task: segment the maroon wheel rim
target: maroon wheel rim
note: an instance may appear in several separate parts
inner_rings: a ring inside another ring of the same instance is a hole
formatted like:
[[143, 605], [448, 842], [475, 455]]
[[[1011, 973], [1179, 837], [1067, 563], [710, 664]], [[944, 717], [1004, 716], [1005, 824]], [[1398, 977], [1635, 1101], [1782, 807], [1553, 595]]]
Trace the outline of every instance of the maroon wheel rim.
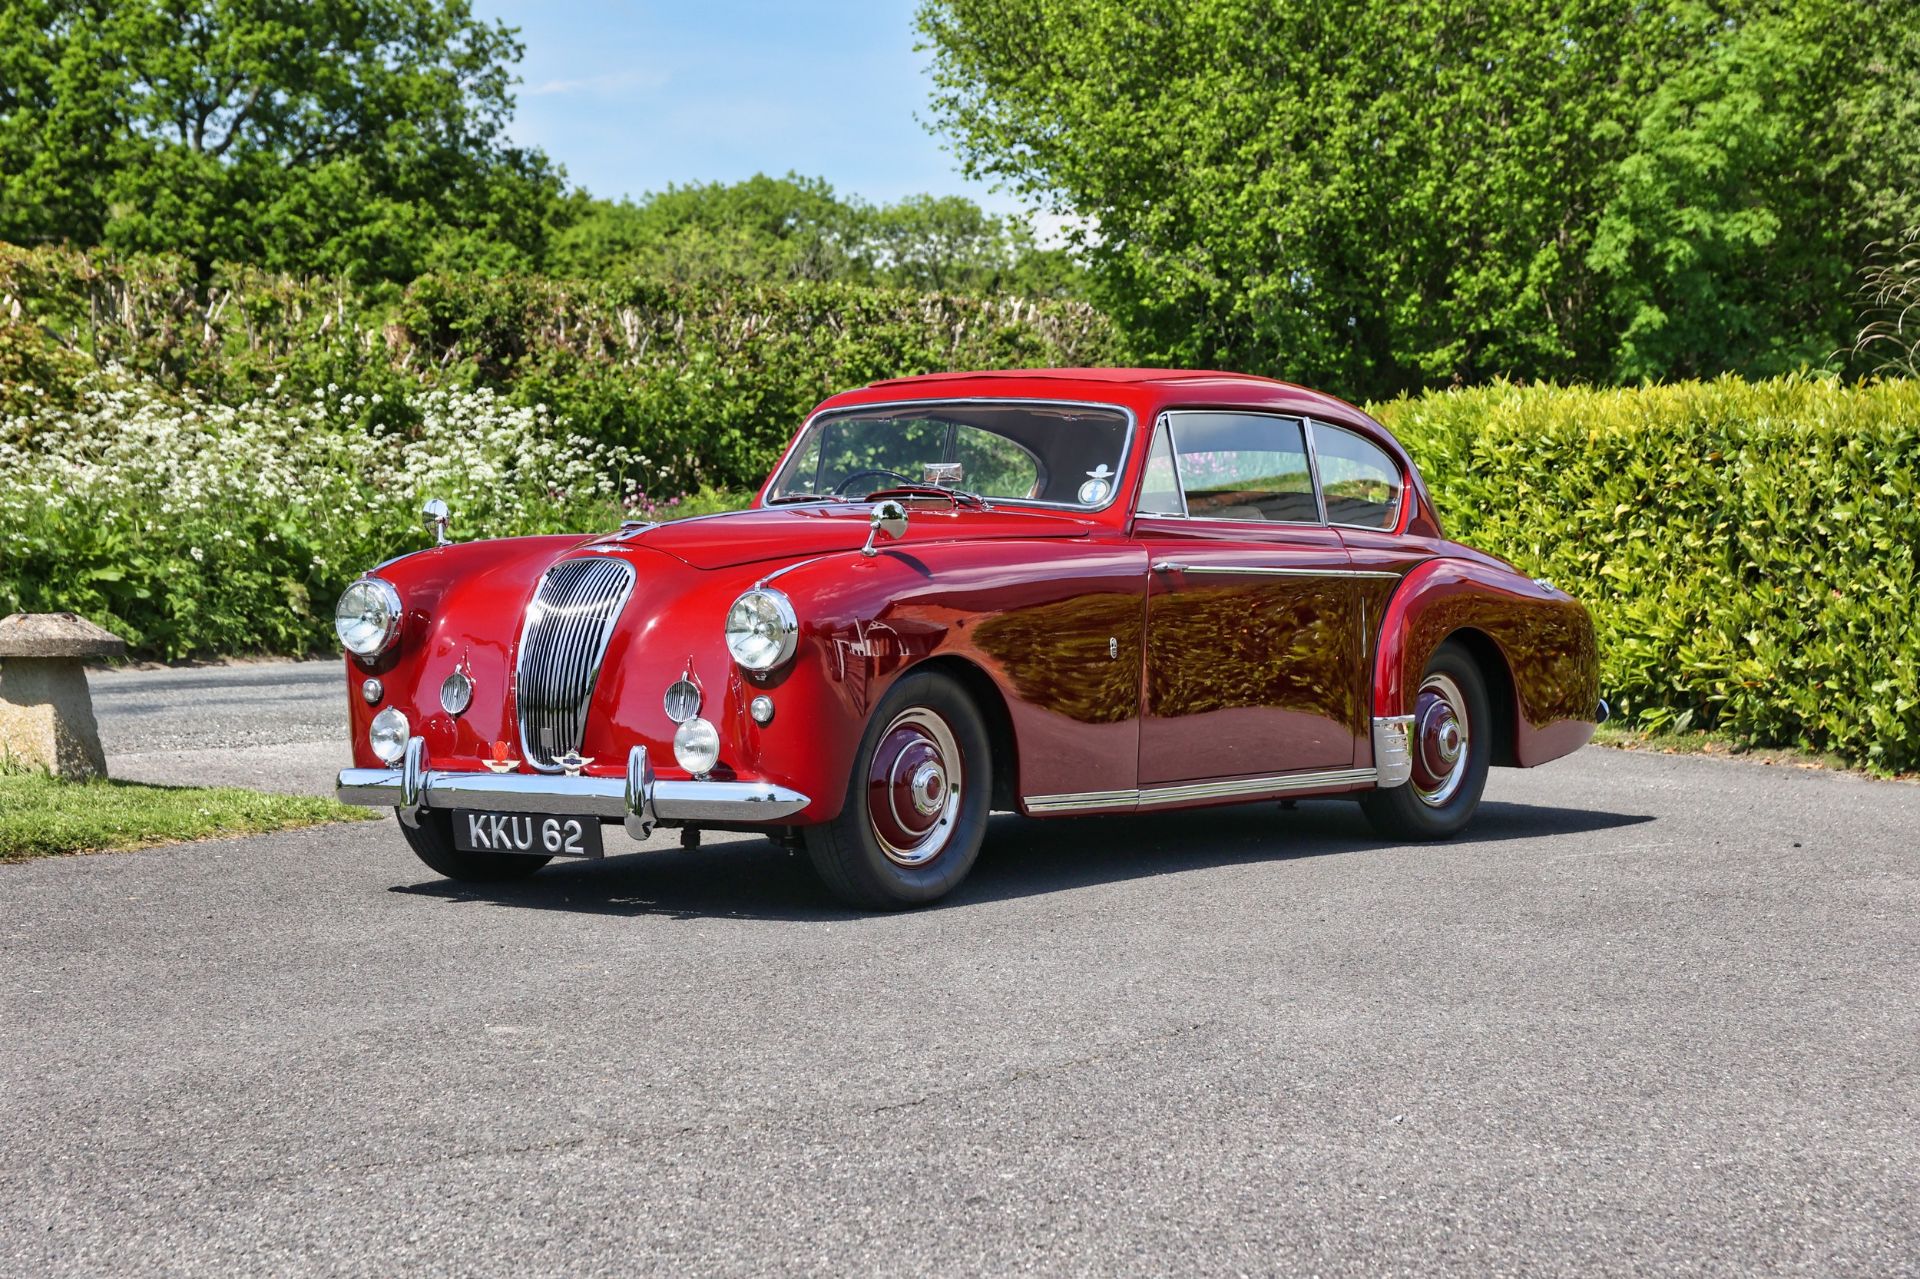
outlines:
[[1449, 803], [1465, 781], [1470, 757], [1470, 725], [1464, 696], [1458, 684], [1449, 676], [1437, 673], [1427, 677], [1417, 698], [1413, 728], [1412, 788], [1416, 796], [1428, 806], [1439, 807]]
[[882, 734], [867, 768], [866, 803], [869, 825], [884, 855], [898, 866], [917, 867], [931, 863], [947, 848], [956, 824], [964, 780], [964, 768], [955, 736], [944, 718], [928, 708], [914, 706], [895, 717]]

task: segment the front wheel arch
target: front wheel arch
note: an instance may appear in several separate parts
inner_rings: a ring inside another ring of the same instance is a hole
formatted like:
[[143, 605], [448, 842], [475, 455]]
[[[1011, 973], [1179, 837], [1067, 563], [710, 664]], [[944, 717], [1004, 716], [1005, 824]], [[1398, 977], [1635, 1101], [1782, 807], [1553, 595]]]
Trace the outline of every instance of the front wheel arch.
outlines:
[[981, 666], [965, 658], [953, 655], [940, 655], [915, 664], [902, 677], [925, 671], [935, 671], [954, 679], [969, 695], [985, 720], [991, 749], [993, 808], [998, 811], [1015, 811], [1017, 807], [1019, 768], [1018, 744], [1007, 699], [1002, 689]]

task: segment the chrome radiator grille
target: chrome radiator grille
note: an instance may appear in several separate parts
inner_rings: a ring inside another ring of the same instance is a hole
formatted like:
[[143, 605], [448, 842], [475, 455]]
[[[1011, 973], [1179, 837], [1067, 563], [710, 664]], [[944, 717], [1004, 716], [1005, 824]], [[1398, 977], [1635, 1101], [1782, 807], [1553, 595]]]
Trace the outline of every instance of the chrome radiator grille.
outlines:
[[516, 706], [522, 747], [529, 762], [544, 771], [557, 769], [556, 759], [581, 749], [590, 700], [614, 625], [634, 586], [634, 569], [620, 559], [595, 557], [562, 561], [552, 566], [542, 578], [523, 625], [515, 674]]

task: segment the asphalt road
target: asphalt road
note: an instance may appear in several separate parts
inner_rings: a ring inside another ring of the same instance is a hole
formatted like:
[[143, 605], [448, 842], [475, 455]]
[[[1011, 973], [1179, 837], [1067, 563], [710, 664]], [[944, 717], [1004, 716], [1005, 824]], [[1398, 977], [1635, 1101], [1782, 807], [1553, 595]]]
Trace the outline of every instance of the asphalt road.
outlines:
[[[834, 907], [801, 866], [758, 839], [551, 868], [519, 886], [475, 890], [438, 882], [409, 856], [390, 821], [0, 868], [0, 1274], [554, 1274], [863, 1272], [1912, 1274], [1920, 1267], [1920, 787], [1753, 764], [1591, 750], [1534, 773], [1498, 772], [1470, 836], [1437, 848], [1384, 845], [1340, 802], [1044, 823], [1000, 818], [972, 881], [939, 909], [867, 918]], [[118, 764], [128, 743], [208, 750], [192, 722], [229, 735], [232, 704], [271, 742], [276, 701], [247, 687], [203, 683], [174, 704], [160, 681], [100, 698]]]

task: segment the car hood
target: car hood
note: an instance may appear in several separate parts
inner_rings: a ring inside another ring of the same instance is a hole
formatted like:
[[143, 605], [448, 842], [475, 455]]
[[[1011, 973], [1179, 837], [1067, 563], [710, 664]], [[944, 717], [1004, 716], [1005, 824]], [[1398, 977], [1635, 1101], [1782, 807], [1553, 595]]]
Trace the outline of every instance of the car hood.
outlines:
[[[775, 559], [797, 559], [859, 549], [868, 539], [873, 503], [836, 503], [753, 509], [674, 521], [609, 536], [595, 545], [627, 543], [670, 554], [696, 568], [715, 569]], [[899, 547], [965, 540], [1087, 537], [1098, 526], [1084, 516], [1008, 508], [980, 509], [965, 507], [956, 510], [945, 503], [911, 502], [906, 534], [898, 540], [880, 539], [879, 546]]]

